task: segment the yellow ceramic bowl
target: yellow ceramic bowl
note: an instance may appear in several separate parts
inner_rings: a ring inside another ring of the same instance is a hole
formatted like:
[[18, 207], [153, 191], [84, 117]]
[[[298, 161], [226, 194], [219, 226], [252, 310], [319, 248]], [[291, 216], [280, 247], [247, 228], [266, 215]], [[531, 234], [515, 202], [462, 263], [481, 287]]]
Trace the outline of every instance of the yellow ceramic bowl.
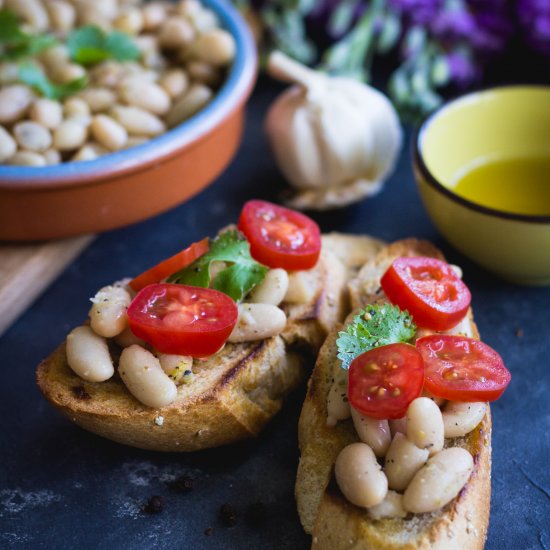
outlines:
[[550, 216], [534, 216], [510, 213], [478, 205], [454, 193], [451, 184], [455, 176], [467, 166], [493, 158], [550, 157], [550, 87], [536, 86], [510, 86], [473, 93], [448, 103], [433, 114], [423, 123], [414, 141], [414, 168], [420, 194], [424, 204], [435, 225], [447, 240], [460, 251], [482, 266], [506, 279], [523, 284], [536, 285], [550, 284]]

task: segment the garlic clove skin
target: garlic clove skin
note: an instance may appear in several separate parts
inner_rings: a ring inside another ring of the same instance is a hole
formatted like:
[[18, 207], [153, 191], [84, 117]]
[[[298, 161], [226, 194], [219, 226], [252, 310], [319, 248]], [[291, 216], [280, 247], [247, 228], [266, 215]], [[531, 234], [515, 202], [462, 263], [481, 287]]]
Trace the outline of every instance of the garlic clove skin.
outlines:
[[345, 205], [376, 193], [382, 188], [384, 181], [394, 168], [402, 143], [402, 133], [398, 117], [391, 103], [384, 95], [373, 88], [352, 79], [328, 76], [302, 66], [277, 52], [270, 58], [269, 71], [276, 76], [287, 81], [296, 80], [299, 84], [288, 89], [275, 100], [266, 117], [265, 129], [279, 167], [290, 183], [300, 191], [293, 204], [295, 207], [324, 208]]

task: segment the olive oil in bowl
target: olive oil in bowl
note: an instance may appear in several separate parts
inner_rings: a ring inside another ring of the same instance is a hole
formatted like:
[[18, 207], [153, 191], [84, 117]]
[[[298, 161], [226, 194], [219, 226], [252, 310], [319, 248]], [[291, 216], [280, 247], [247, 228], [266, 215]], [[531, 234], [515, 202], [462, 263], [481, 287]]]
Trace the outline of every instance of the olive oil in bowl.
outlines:
[[458, 195], [477, 204], [498, 210], [511, 213], [536, 216], [550, 216], [550, 157], [492, 159], [460, 172], [449, 187]]

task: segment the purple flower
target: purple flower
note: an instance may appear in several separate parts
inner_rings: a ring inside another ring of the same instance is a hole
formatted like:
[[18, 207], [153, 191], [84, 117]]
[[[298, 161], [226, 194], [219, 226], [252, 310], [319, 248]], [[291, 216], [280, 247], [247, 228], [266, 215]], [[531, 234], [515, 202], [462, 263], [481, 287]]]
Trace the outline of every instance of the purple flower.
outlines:
[[455, 84], [458, 88], [466, 88], [481, 77], [481, 73], [479, 67], [475, 66], [471, 58], [467, 54], [456, 51], [450, 53], [446, 56], [446, 60], [449, 72], [449, 80]]
[[517, 10], [520, 26], [526, 42], [535, 50], [540, 52], [550, 57], [550, 2], [547, 0], [518, 0], [517, 6]]
[[487, 54], [499, 53], [504, 50], [514, 33], [514, 26], [513, 17], [510, 0], [468, 0], [468, 6], [476, 24], [476, 28], [470, 37], [470, 41], [474, 48]]
[[476, 21], [472, 15], [464, 9], [443, 9], [437, 15], [430, 26], [431, 32], [440, 39], [445, 42], [461, 40], [466, 39], [477, 31]]
[[389, 0], [389, 6], [405, 17], [412, 26], [427, 26], [431, 23], [441, 10], [443, 6], [443, 0]]

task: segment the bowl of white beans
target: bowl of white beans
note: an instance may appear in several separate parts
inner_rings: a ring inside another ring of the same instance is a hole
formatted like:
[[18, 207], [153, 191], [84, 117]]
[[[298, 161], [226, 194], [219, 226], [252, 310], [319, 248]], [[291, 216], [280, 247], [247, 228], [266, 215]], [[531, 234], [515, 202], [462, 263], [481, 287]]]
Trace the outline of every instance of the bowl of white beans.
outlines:
[[217, 0], [6, 0], [0, 3], [0, 36], [15, 36], [11, 43], [0, 38], [0, 240], [16, 241], [49, 239], [112, 229], [148, 218], [187, 200], [213, 181], [231, 161], [241, 140], [245, 105], [255, 80], [257, 60], [254, 42], [246, 23], [227, 1]]

